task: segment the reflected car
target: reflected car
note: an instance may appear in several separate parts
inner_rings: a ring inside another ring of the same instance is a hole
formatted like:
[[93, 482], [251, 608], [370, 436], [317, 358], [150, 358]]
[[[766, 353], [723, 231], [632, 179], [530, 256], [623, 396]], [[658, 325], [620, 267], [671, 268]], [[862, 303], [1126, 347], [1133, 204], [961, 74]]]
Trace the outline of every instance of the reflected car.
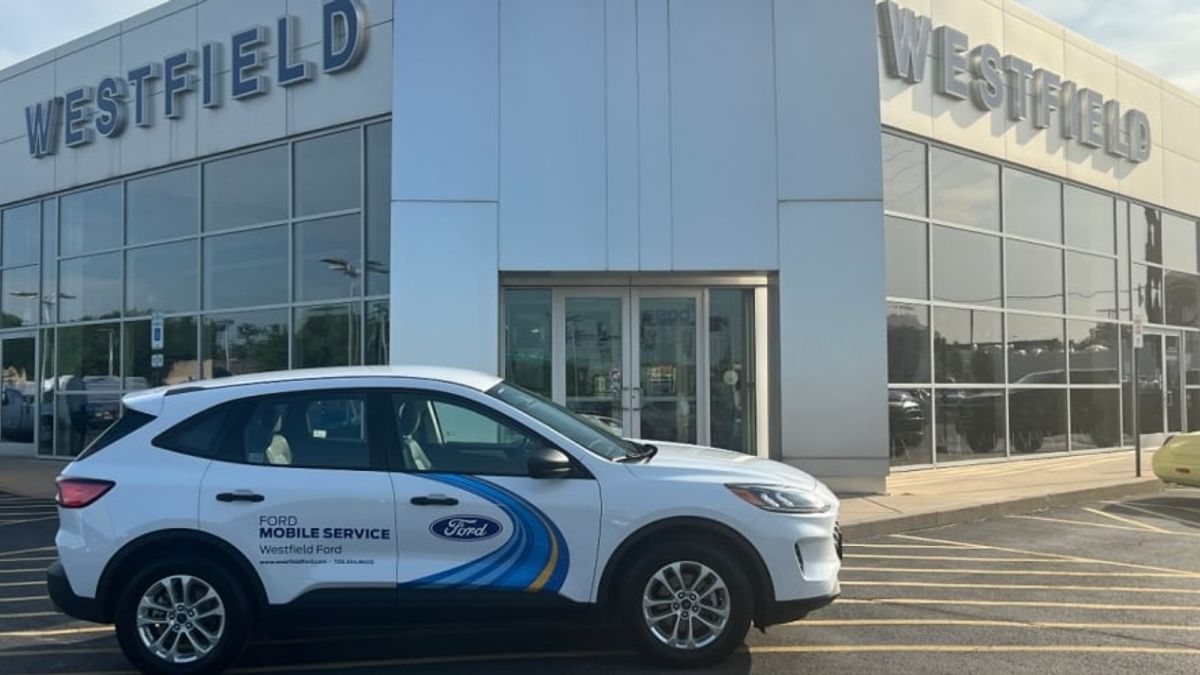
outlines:
[[0, 434], [4, 439], [22, 442], [28, 442], [33, 439], [34, 423], [34, 402], [33, 397], [24, 395], [18, 388], [6, 387], [0, 393]]
[[889, 390], [888, 395], [889, 429], [889, 440], [892, 457], [904, 456], [908, 448], [920, 445], [924, 441], [928, 419], [926, 412], [928, 402], [920, 400], [917, 395], [912, 392], [900, 390]]
[[1152, 465], [1155, 475], [1163, 482], [1195, 487], [1200, 487], [1200, 432], [1172, 435], [1153, 456]]

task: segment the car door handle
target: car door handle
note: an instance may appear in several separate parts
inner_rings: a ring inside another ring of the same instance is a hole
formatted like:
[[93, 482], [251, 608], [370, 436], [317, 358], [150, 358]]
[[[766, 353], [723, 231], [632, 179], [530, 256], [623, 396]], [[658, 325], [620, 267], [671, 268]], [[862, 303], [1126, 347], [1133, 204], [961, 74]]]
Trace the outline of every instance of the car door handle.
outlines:
[[263, 495], [247, 492], [224, 492], [216, 495], [216, 501], [228, 503], [235, 502], [244, 502], [257, 503], [262, 502], [266, 499]]
[[421, 506], [456, 506], [460, 503], [458, 499], [441, 495], [430, 495], [426, 496], [420, 496], [414, 497], [410, 500], [411, 504]]

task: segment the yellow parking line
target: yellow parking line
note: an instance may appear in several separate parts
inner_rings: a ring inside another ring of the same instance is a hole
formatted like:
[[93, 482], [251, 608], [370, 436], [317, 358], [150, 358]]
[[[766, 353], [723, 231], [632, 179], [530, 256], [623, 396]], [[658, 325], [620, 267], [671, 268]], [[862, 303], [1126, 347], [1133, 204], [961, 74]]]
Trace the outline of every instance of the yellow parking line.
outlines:
[[[1168, 504], [1139, 502], [1135, 502], [1140, 508], [1147, 509], [1155, 508], [1158, 509], [1168, 509], [1182, 511], [1190, 513], [1200, 514], [1200, 507], [1196, 507]], [[1130, 506], [1130, 503], [1108, 501], [1102, 503], [1109, 505], [1113, 505]]]
[[0, 511], [0, 518], [16, 518], [39, 517], [44, 517], [57, 516], [57, 511], [35, 511], [13, 512], [8, 512]]
[[1137, 593], [1200, 594], [1200, 589], [1129, 587], [1029, 584], [1000, 584], [902, 581], [844, 580], [840, 582], [842, 586], [903, 587], [926, 588], [973, 589], [1008, 590], [1045, 590]]
[[55, 556], [43, 556], [41, 557], [28, 557], [8, 558], [0, 557], [0, 563], [31, 562], [52, 561], [58, 558]]
[[10, 551], [0, 552], [0, 560], [2, 560], [8, 556], [29, 553], [55, 550], [56, 547], [52, 546], [45, 546], [43, 547], [39, 547]]
[[56, 616], [61, 617], [64, 616], [58, 612], [30, 612], [27, 613], [0, 614], [0, 619], [31, 618], [52, 617]]
[[1008, 557], [987, 557], [924, 555], [867, 554], [847, 554], [845, 559], [872, 559], [905, 560], [943, 561], [958, 562], [1000, 562], [1043, 563], [1055, 564], [1060, 563], [1075, 563], [1080, 561], [1049, 558], [1045, 559]]
[[1200, 632], [1200, 626], [1171, 624], [1062, 622], [987, 620], [921, 619], [871, 619], [817, 620], [808, 619], [786, 623], [785, 626], [804, 627], [808, 626], [815, 627], [887, 626], [901, 627], [906, 626], [951, 626], [974, 627], [993, 627], [1083, 630], [1144, 630], [1174, 632]]
[[13, 525], [57, 519], [57, 515], [52, 516], [26, 519], [14, 521], [0, 522], [0, 527], [8, 525]]
[[39, 629], [0, 631], [0, 638], [35, 638], [104, 633], [111, 633], [113, 630], [112, 626], [89, 626], [67, 628]]
[[1023, 569], [1005, 570], [983, 569], [945, 568], [862, 567], [844, 566], [840, 569], [844, 572], [877, 572], [915, 574], [967, 574], [1013, 576], [1062, 576], [1085, 577], [1156, 578], [1177, 578], [1188, 579], [1193, 577], [1184, 574], [1172, 573], [1128, 572], [1089, 572], [1054, 570], [1039, 570]]
[[1101, 653], [1160, 655], [1200, 655], [1200, 648], [1172, 647], [1150, 647], [1103, 645], [1008, 645], [928, 644], [877, 644], [859, 645], [849, 644], [845, 645], [768, 645], [751, 647], [748, 651], [752, 654], [847, 653], [865, 652], [878, 653], [894, 652], [965, 653], [983, 652], [988, 653]]
[[868, 549], [918, 549], [941, 550], [971, 550], [970, 547], [945, 545], [907, 544], [866, 544], [848, 543], [843, 546], [849, 549], [863, 548]]
[[866, 599], [845, 598], [836, 600], [836, 604], [912, 605], [924, 606], [932, 605], [1003, 607], [1057, 608], [1165, 612], [1200, 612], [1200, 606], [1148, 605], [1075, 603], [1036, 601], [965, 600], [949, 599], [903, 598], [884, 598]]
[[1151, 531], [1165, 533], [1171, 533], [1171, 531], [1166, 529], [1114, 514], [1109, 513], [1096, 509], [1088, 507], [1082, 508], [1086, 512], [1145, 529]]
[[33, 601], [46, 600], [50, 599], [45, 594], [40, 596], [30, 596], [6, 598], [0, 598], [0, 603], [30, 602]]
[[[1177, 521], [1181, 519], [1179, 517], [1155, 511], [1150, 508], [1128, 504], [1119, 503], [1115, 506], [1122, 508], [1139, 512], [1157, 518], [1164, 518]], [[1194, 524], [1192, 520], [1183, 519], [1185, 522]], [[1168, 506], [1159, 506], [1159, 508], [1173, 508]], [[1186, 510], [1190, 513], [1192, 510]]]
[[1143, 532], [1151, 534], [1186, 537], [1200, 537], [1200, 533], [1184, 532], [1175, 532], [1159, 528], [1155, 529], [1098, 523], [1069, 519], [1052, 518], [1042, 516], [1016, 515], [1009, 517], [1022, 519], [1099, 528], [1139, 532]]
[[0, 587], [11, 587], [28, 586], [45, 585], [45, 580], [38, 580], [36, 581], [8, 582], [0, 582]]
[[1174, 573], [1191, 577], [1200, 578], [1200, 573], [1170, 568], [1105, 560], [1045, 552], [1035, 552], [1017, 548], [992, 546], [910, 535], [891, 535], [892, 537], [909, 540], [949, 544], [960, 544], [983, 550], [987, 550], [1028, 555], [1037, 555], [1072, 562], [1090, 564], [1099, 564], [1150, 571]]
[[24, 568], [20, 569], [0, 569], [0, 574], [30, 573], [40, 572], [44, 572], [46, 570], [43, 568]]

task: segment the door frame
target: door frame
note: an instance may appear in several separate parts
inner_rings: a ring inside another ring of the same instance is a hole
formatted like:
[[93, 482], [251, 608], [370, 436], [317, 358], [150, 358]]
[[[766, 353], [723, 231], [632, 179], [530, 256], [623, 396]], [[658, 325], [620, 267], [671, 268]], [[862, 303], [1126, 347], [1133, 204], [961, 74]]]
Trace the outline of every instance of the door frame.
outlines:
[[[1175, 328], [1149, 327], [1145, 329], [1145, 335], [1152, 335], [1159, 338], [1157, 362], [1162, 364], [1162, 374], [1160, 411], [1162, 426], [1161, 430], [1142, 434], [1144, 436], [1157, 436], [1163, 438], [1171, 434], [1185, 431], [1188, 427], [1186, 365], [1186, 331]], [[1177, 339], [1178, 345], [1175, 373], [1178, 383], [1177, 391], [1172, 392], [1170, 385], [1169, 361], [1167, 357], [1167, 341], [1171, 338]], [[1169, 399], [1173, 395], [1177, 397], [1180, 410], [1180, 430], [1170, 430]], [[1141, 367], [1141, 359], [1153, 357], [1144, 347], [1138, 357], [1139, 371]], [[1137, 378], [1135, 373], [1135, 383]]]
[[633, 359], [630, 347], [632, 343], [632, 331], [630, 316], [631, 289], [618, 287], [606, 288], [552, 288], [552, 303], [551, 324], [552, 330], [551, 367], [552, 400], [561, 405], [566, 404], [566, 321], [565, 302], [568, 296], [576, 298], [618, 299], [621, 303], [621, 360], [622, 384], [619, 403], [623, 428], [632, 429], [632, 393], [629, 385]]
[[696, 378], [695, 386], [696, 396], [696, 435], [695, 444], [705, 446], [711, 445], [711, 393], [708, 363], [709, 331], [702, 329], [708, 325], [706, 295], [701, 288], [650, 288], [638, 287], [632, 289], [628, 312], [633, 341], [628, 344], [630, 348], [632, 429], [636, 429], [638, 435], [642, 436], [641, 415], [644, 399], [644, 388], [641, 379], [641, 301], [646, 298], [687, 299], [693, 300], [696, 314], [694, 324], [696, 333], [694, 337]]

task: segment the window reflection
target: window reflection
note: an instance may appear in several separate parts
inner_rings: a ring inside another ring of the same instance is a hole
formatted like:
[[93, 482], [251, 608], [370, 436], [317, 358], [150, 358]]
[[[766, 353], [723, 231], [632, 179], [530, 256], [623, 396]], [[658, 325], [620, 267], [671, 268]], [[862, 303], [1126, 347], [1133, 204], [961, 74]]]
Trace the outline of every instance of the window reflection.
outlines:
[[752, 454], [755, 450], [756, 381], [754, 357], [754, 291], [747, 289], [715, 289], [710, 292], [709, 313], [709, 372], [711, 392], [710, 428], [713, 446]]
[[360, 218], [357, 214], [299, 223], [295, 226], [294, 245], [295, 294], [297, 300], [324, 300], [361, 295], [363, 286], [362, 250], [361, 241]]
[[887, 217], [885, 226], [886, 238], [886, 257], [888, 284], [887, 294], [891, 296], [924, 299], [928, 298], [928, 263], [927, 224], [891, 217]]
[[1006, 452], [1005, 417], [1005, 398], [1003, 389], [939, 389], [936, 393], [936, 431], [938, 462], [945, 462], [1004, 456]]
[[0, 227], [2, 231], [0, 238], [0, 250], [4, 267], [38, 263], [38, 241], [41, 215], [38, 202], [23, 206], [5, 210], [0, 216]]
[[1135, 310], [1149, 323], [1162, 324], [1164, 319], [1163, 304], [1163, 272], [1161, 268], [1147, 266], [1138, 264], [1133, 264], [1133, 279], [1134, 283], [1133, 296]]
[[171, 313], [194, 311], [198, 304], [197, 243], [193, 240], [129, 250], [126, 255], [126, 312], [128, 316], [149, 314], [154, 312]]
[[366, 317], [365, 326], [366, 340], [365, 365], [390, 365], [390, 309], [388, 300], [378, 300], [366, 302]]
[[1010, 383], [1033, 384], [1066, 383], [1064, 340], [1064, 324], [1062, 319], [1009, 313], [1007, 317], [1009, 358], [1008, 365]]
[[115, 184], [63, 196], [60, 200], [60, 223], [61, 237], [60, 250], [62, 255], [71, 255], [119, 247], [123, 242], [122, 184]]
[[1010, 391], [1010, 441], [1014, 453], [1059, 452], [1067, 450], [1067, 419], [1066, 415], [1067, 393], [1066, 389], [1025, 389], [1015, 388]]
[[42, 313], [47, 306], [42, 302], [38, 290], [39, 274], [37, 266], [5, 269], [0, 276], [0, 288], [3, 292], [2, 311], [0, 315], [0, 327], [7, 328], [36, 325], [41, 321], [49, 321], [49, 316]]
[[1071, 384], [1116, 384], [1118, 380], [1118, 324], [1088, 322], [1084, 321], [1068, 321], [1068, 346]]
[[1119, 389], [1072, 389], [1070, 393], [1071, 417], [1071, 450], [1116, 447], [1121, 445], [1120, 434]]
[[547, 289], [511, 289], [505, 292], [505, 377], [513, 383], [547, 397], [552, 396], [552, 350], [551, 291]]
[[1196, 222], [1178, 217], [1170, 214], [1162, 214], [1162, 243], [1163, 265], [1186, 271], [1195, 271], [1199, 270], [1197, 254], [1197, 247], [1198, 243]]
[[939, 307], [934, 310], [934, 339], [936, 378], [939, 383], [997, 383], [1003, 381], [1004, 355], [1002, 317], [999, 313], [993, 312]]
[[1165, 274], [1165, 320], [1167, 324], [1194, 327], [1200, 327], [1200, 276], [1167, 270]]
[[1005, 169], [1004, 197], [1005, 227], [1006, 232], [1057, 243], [1062, 242], [1062, 201], [1059, 182], [1015, 170]]
[[892, 465], [928, 464], [932, 462], [931, 413], [932, 396], [928, 389], [888, 389], [888, 404], [889, 442]]
[[391, 220], [391, 122], [385, 122], [366, 127], [366, 241], [367, 293], [371, 295], [387, 294], [390, 290], [389, 283]]
[[[199, 362], [197, 356], [197, 320], [193, 317], [164, 318], [163, 327], [163, 350], [151, 350], [151, 320], [134, 321], [125, 323], [125, 359], [124, 363], [125, 389], [131, 391], [172, 384], [186, 383], [199, 377]], [[153, 358], [153, 354], [161, 354], [162, 362], [160, 366]]]
[[204, 308], [224, 308], [282, 303], [288, 301], [288, 235], [286, 227], [273, 227], [239, 233], [206, 238], [204, 242]]
[[927, 214], [926, 203], [926, 161], [924, 144], [888, 134], [883, 134], [884, 204], [886, 210], [923, 216]]
[[1009, 239], [1007, 243], [1007, 305], [1011, 308], [1062, 314], [1063, 310], [1063, 251], [1059, 249]]
[[61, 322], [119, 317], [122, 305], [122, 254], [118, 252], [87, 257], [65, 260], [60, 263], [60, 290], [56, 298]]
[[939, 226], [934, 226], [933, 231], [934, 269], [933, 299], [960, 303], [996, 306], [1001, 306], [1000, 246], [1001, 240], [997, 237]]
[[288, 365], [288, 310], [275, 310], [229, 313], [205, 316], [201, 336], [201, 356], [202, 376], [207, 379], [235, 375], [287, 369]]
[[127, 237], [130, 244], [144, 243], [190, 235], [198, 233], [199, 203], [199, 170], [196, 165], [129, 181], [127, 185], [128, 212], [127, 217]]
[[1077, 315], [1090, 315], [1108, 319], [1118, 319], [1116, 288], [1116, 274], [1117, 264], [1114, 259], [1067, 251], [1067, 277], [1069, 285], [1067, 296], [1067, 313]]
[[203, 168], [204, 196], [204, 231], [211, 231], [284, 220], [289, 216], [288, 146], [278, 146], [208, 163]]
[[999, 230], [999, 166], [993, 163], [935, 147], [931, 151], [933, 185], [932, 190], [933, 217], [945, 221], [995, 230]]
[[297, 142], [294, 147], [295, 213], [297, 217], [359, 208], [361, 204], [361, 132], [358, 128]]
[[1161, 264], [1163, 259], [1162, 216], [1160, 212], [1152, 208], [1134, 204], [1130, 207], [1131, 252], [1135, 260]]
[[929, 309], [924, 306], [895, 303], [888, 303], [888, 347], [889, 383], [928, 382], [930, 377], [929, 358]]
[[1064, 191], [1065, 234], [1066, 244], [1105, 253], [1114, 253], [1113, 198], [1099, 193], [1069, 185], [1065, 185]]
[[295, 331], [294, 368], [306, 368], [357, 365], [361, 360], [361, 323], [358, 304], [342, 304], [299, 308], [295, 309]]

